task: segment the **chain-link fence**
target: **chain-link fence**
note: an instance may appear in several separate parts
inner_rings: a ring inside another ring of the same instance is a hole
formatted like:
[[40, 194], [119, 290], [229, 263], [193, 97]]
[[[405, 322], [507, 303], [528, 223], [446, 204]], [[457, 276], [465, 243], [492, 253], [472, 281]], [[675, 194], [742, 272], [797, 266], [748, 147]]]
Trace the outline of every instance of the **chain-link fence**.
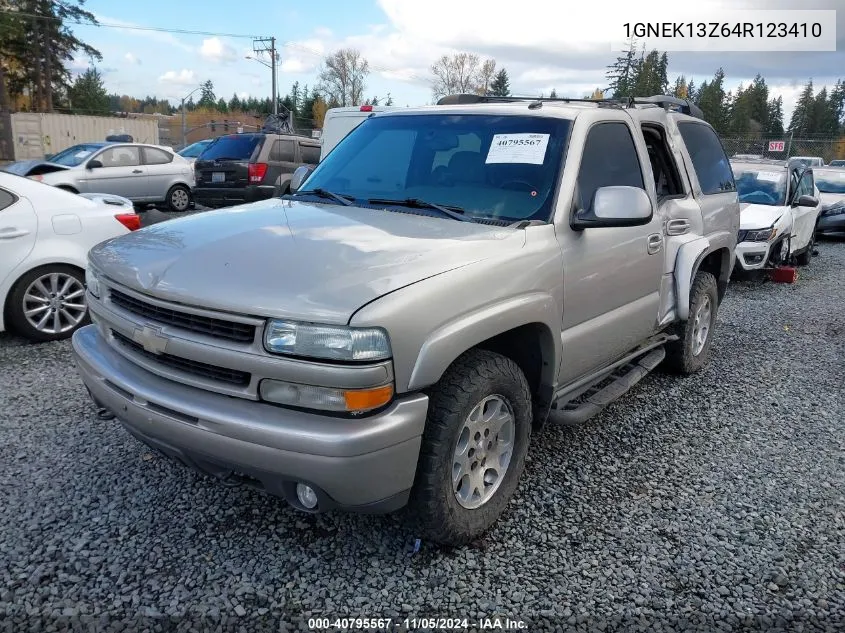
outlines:
[[845, 159], [845, 137], [839, 138], [791, 138], [787, 135], [778, 137], [750, 139], [746, 138], [722, 138], [722, 142], [729, 157], [741, 156], [751, 156], [782, 160], [795, 156], [802, 156], [821, 157], [826, 164], [835, 159]]

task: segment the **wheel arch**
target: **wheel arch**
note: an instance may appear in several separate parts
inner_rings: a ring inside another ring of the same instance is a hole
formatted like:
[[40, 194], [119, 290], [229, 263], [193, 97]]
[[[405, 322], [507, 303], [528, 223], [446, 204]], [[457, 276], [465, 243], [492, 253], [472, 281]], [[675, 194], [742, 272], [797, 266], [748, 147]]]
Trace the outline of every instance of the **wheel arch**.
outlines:
[[708, 238], [702, 237], [683, 244], [679, 249], [676, 259], [675, 276], [677, 313], [680, 320], [685, 320], [689, 317], [690, 299], [690, 291], [696, 275], [700, 270], [713, 274], [717, 281], [718, 297], [721, 303], [727, 290], [728, 282], [733, 265], [731, 249], [725, 246], [713, 246]]
[[41, 261], [33, 262], [33, 265], [29, 265], [23, 266], [13, 271], [14, 279], [7, 284], [5, 293], [0, 299], [3, 302], [0, 310], [0, 332], [5, 331], [8, 327], [8, 313], [10, 305], [10, 298], [23, 277], [29, 273], [42, 268], [47, 268], [51, 266], [66, 266], [75, 269], [84, 275], [85, 271], [84, 266], [80, 266], [79, 262], [66, 258], [61, 258], [45, 262]]

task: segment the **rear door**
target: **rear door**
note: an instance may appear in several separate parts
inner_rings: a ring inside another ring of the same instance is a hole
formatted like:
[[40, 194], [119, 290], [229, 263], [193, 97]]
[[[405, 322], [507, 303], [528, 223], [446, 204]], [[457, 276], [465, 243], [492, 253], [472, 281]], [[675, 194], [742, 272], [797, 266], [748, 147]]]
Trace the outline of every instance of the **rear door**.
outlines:
[[250, 161], [257, 157], [265, 137], [265, 134], [241, 134], [220, 137], [204, 151], [195, 164], [196, 186], [203, 188], [245, 188], [248, 184], [248, 178]]
[[21, 198], [12, 192], [4, 189], [0, 189], [0, 287], [15, 268], [22, 264], [34, 247], [37, 233], [37, 217], [31, 204], [25, 198]]
[[174, 163], [174, 155], [162, 149], [151, 147], [142, 147], [143, 160], [147, 174], [147, 186], [146, 197], [152, 201], [164, 200], [176, 174], [179, 170]]
[[80, 181], [82, 192], [89, 193], [107, 193], [122, 196], [134, 201], [141, 201], [145, 199], [148, 189], [146, 169], [142, 164], [140, 147], [135, 145], [119, 145], [109, 147], [90, 158], [99, 161], [103, 166], [85, 170], [85, 174]]

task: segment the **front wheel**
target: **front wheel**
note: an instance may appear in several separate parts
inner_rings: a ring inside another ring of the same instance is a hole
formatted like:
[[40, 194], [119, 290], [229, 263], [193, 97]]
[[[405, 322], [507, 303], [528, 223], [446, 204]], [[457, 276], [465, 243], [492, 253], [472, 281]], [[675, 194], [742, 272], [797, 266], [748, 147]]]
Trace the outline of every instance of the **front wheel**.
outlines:
[[697, 372], [708, 363], [713, 334], [715, 328], [718, 306], [718, 292], [716, 278], [711, 273], [698, 272], [694, 279], [690, 293], [690, 309], [688, 319], [677, 326], [676, 333], [680, 339], [666, 344], [666, 366], [674, 372], [681, 374], [691, 374]]
[[35, 341], [52, 341], [70, 337], [76, 329], [87, 323], [88, 316], [83, 273], [77, 269], [63, 265], [50, 265], [27, 272], [16, 284], [10, 296], [8, 307], [9, 320], [12, 327], [18, 334]]
[[489, 529], [505, 509], [516, 488], [523, 469], [530, 437], [532, 418], [531, 395], [526, 378], [516, 363], [505, 357], [485, 350], [472, 350], [459, 358], [430, 391], [429, 411], [423, 438], [416, 479], [411, 495], [409, 511], [420, 536], [441, 544], [451, 546], [463, 545], [476, 539]]
[[166, 199], [169, 210], [176, 212], [184, 212], [190, 207], [191, 199], [190, 191], [185, 185], [174, 185], [169, 191]]
[[807, 246], [805, 251], [804, 251], [796, 257], [796, 261], [799, 266], [808, 266], [811, 262], [813, 257], [813, 253], [815, 246], [815, 226], [811, 235], [810, 240]]

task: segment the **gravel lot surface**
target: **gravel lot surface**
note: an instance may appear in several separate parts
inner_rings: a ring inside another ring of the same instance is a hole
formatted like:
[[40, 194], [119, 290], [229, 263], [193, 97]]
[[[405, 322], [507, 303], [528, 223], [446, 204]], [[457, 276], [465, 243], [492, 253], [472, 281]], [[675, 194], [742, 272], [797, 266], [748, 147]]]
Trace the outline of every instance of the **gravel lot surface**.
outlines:
[[253, 490], [226, 488], [152, 454], [113, 422], [98, 421], [71, 363], [69, 342], [36, 346], [0, 334], [0, 611], [0, 630], [25, 631], [47, 624], [66, 631], [101, 624], [96, 630], [301, 630], [311, 616], [461, 617], [476, 627], [479, 616], [504, 616], [529, 622], [529, 630], [830, 630], [845, 631], [845, 242], [826, 242], [794, 286], [749, 280], [732, 284], [721, 310], [711, 365], [700, 374], [683, 380], [656, 373], [592, 421], [574, 430], [551, 428], [536, 437], [520, 492], [492, 533], [474, 546], [446, 552], [425, 543], [414, 553], [415, 539], [397, 516], [302, 515]]

